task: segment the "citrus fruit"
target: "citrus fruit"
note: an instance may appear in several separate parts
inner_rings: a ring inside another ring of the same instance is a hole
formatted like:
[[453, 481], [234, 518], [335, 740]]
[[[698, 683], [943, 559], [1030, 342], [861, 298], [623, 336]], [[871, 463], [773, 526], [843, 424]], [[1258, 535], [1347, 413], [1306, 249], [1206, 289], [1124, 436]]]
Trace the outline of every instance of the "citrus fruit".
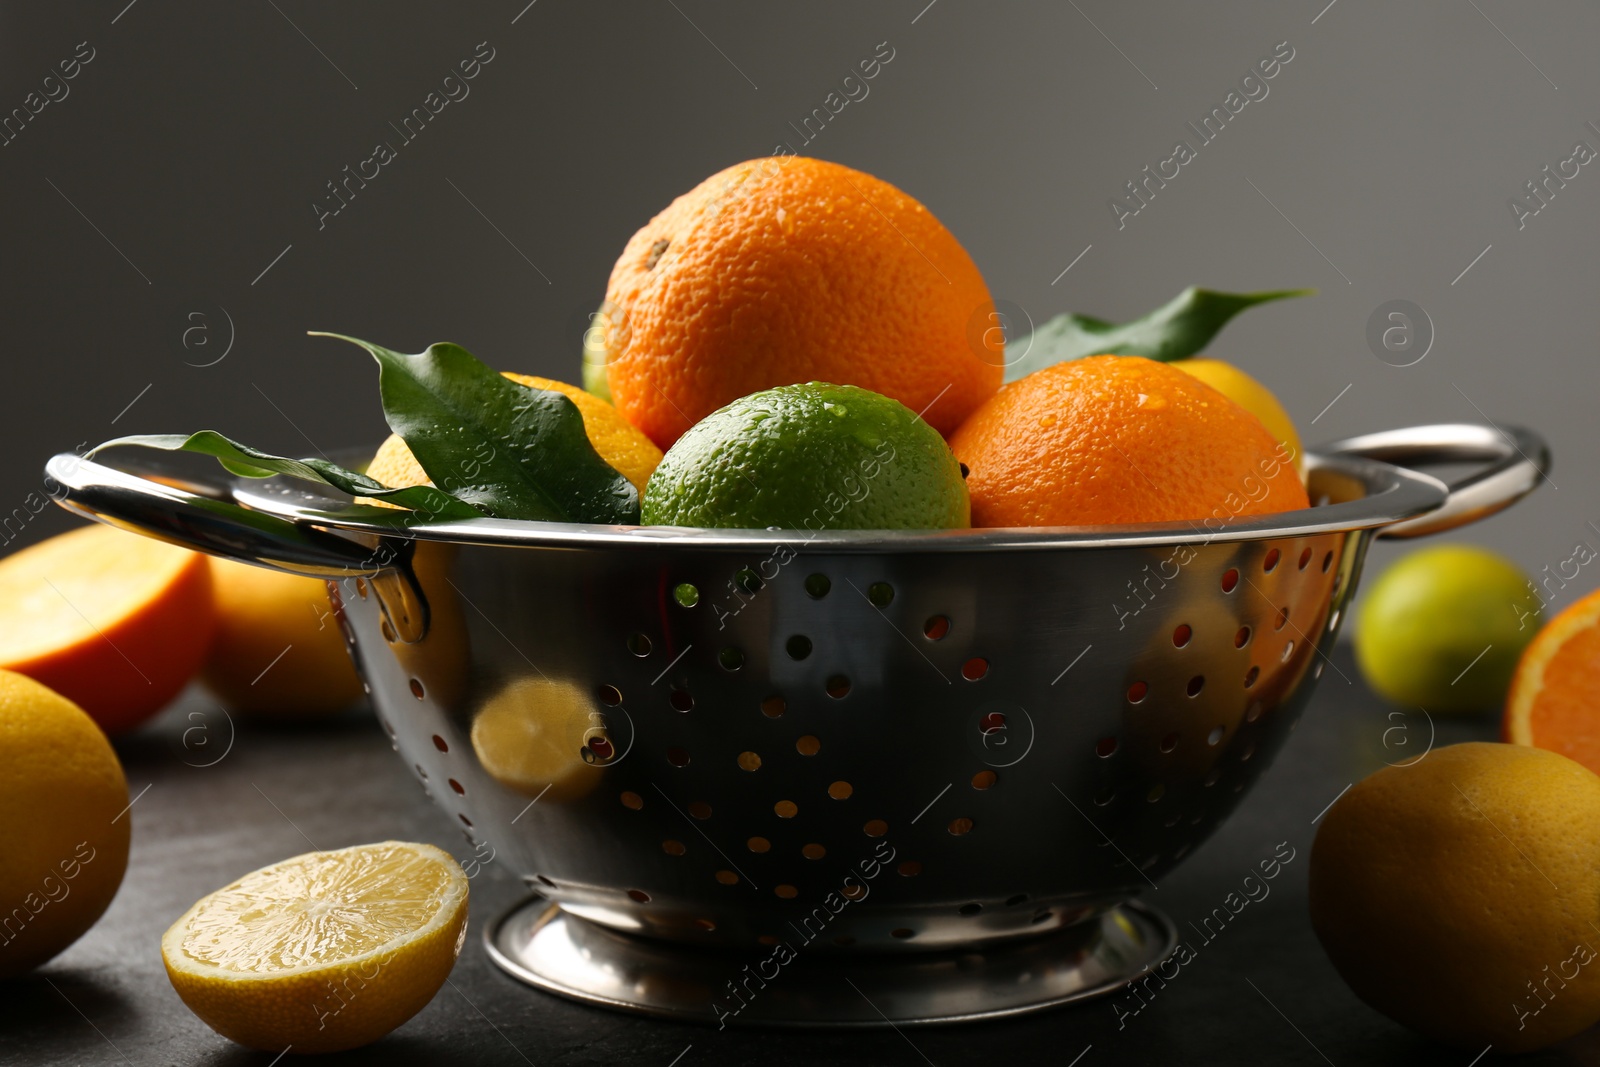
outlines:
[[1006, 385], [962, 425], [950, 440], [954, 453], [969, 468], [973, 526], [1069, 526], [1187, 521], [1207, 530], [1221, 529], [1241, 517], [1308, 507], [1308, 499], [1288, 454], [1255, 416], [1194, 376], [1144, 357], [1104, 355], [1057, 363]]
[[916, 199], [873, 176], [830, 162], [791, 156], [747, 161], [712, 176], [676, 200], [632, 237], [612, 270], [603, 315], [607, 381], [618, 410], [665, 449], [699, 420], [740, 397], [768, 388], [820, 379], [864, 387], [900, 400], [946, 434], [1001, 384], [1004, 362], [1002, 333], [991, 328], [992, 301], [980, 273], [954, 236]]
[[584, 331], [582, 343], [582, 383], [585, 390], [611, 404], [612, 400], [606, 374], [606, 352], [604, 343], [605, 308], [591, 315], [588, 327]]
[[1256, 416], [1294, 458], [1296, 469], [1303, 476], [1305, 465], [1300, 438], [1292, 421], [1276, 397], [1257, 380], [1233, 364], [1214, 359], [1192, 358], [1174, 361], [1170, 364], [1201, 380]]
[[21, 974], [55, 956], [88, 930], [111, 903], [126, 869], [129, 846], [128, 790], [120, 763], [102, 730], [73, 702], [24, 675], [0, 669], [0, 857], [0, 965], [0, 980]]
[[1498, 1054], [1538, 1049], [1586, 1029], [1600, 1018], [1600, 863], [1600, 778], [1570, 759], [1537, 749], [1493, 743], [1468, 743], [1437, 749], [1413, 764], [1386, 768], [1354, 785], [1323, 817], [1313, 845], [1309, 874], [1309, 911], [1317, 937], [1346, 983], [1370, 1006], [1420, 1033], [1476, 1053], [1491, 1043]]
[[[1512, 680], [1504, 717], [1504, 737], [1512, 743], [1539, 747], [1560, 753], [1600, 774], [1600, 590], [1571, 604], [1552, 619], [1525, 648]], [[1533, 617], [1527, 618], [1531, 633]]]
[[967, 527], [970, 508], [959, 465], [941, 435], [900, 402], [862, 388], [813, 382], [774, 388], [738, 400], [701, 420], [670, 449], [647, 486], [641, 514], [644, 524], [755, 529], [917, 529]]
[[97, 523], [50, 539], [0, 560], [0, 667], [31, 676], [81, 706], [106, 732], [115, 734], [135, 727], [174, 698], [192, 678], [206, 654], [214, 623], [210, 568], [205, 556]]
[[320, 1053], [349, 1049], [372, 1042], [400, 1026], [430, 1001], [449, 975], [465, 937], [469, 880], [450, 855], [431, 845], [388, 841], [331, 851], [306, 853], [260, 869], [200, 899], [161, 937], [161, 952], [169, 978], [182, 1001], [216, 1033], [249, 1047], [272, 1052]]
[[1512, 562], [1486, 549], [1464, 545], [1440, 545], [1413, 552], [1387, 568], [1370, 587], [1359, 609], [1354, 639], [1357, 662], [1369, 685], [1388, 701], [1407, 707], [1447, 713], [1482, 711], [1501, 706], [1520, 654], [1534, 634], [1533, 626], [1523, 624], [1518, 612], [1537, 612], [1526, 575]]
[[542, 796], [549, 789], [549, 800], [571, 799], [587, 793], [597, 783], [601, 768], [585, 760], [585, 754], [597, 740], [601, 757], [612, 755], [605, 717], [584, 692], [570, 682], [530, 676], [512, 682], [487, 700], [474, 717], [470, 733], [471, 745], [485, 770], [495, 781], [529, 796]]
[[[569, 384], [535, 376], [502, 372], [507, 378], [534, 389], [557, 391], [571, 399], [578, 408], [588, 437], [599, 456], [630, 481], [641, 493], [662, 452], [642, 433], [620, 415], [612, 405], [592, 394]], [[400, 436], [391, 434], [381, 445], [365, 472], [368, 476], [392, 488], [433, 484]], [[364, 499], [363, 503], [379, 503]]]
[[329, 714], [347, 707], [361, 696], [361, 684], [346, 649], [342, 632], [330, 604], [325, 582], [217, 558], [210, 559], [218, 623], [201, 675], [202, 683], [230, 709], [271, 717], [291, 718]]

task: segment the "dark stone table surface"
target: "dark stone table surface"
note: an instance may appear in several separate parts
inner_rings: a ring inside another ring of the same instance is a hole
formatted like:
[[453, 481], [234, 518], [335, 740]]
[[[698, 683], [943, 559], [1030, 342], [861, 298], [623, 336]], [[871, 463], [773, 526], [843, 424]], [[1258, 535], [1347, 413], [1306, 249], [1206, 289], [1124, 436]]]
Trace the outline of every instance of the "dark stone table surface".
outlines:
[[[656, 1021], [572, 1003], [521, 986], [491, 965], [480, 938], [483, 924], [526, 893], [512, 873], [488, 864], [472, 882], [472, 930], [448, 985], [408, 1024], [371, 1047], [322, 1059], [321, 1063], [563, 1065], [866, 1064], [1236, 1065], [1240, 1064], [1469, 1065], [1478, 1053], [1432, 1046], [1364, 1006], [1343, 985], [1313, 937], [1306, 914], [1306, 879], [1315, 818], [1352, 781], [1428, 746], [1429, 723], [1395, 716], [1364, 688], [1347, 651], [1341, 646], [1296, 734], [1235, 815], [1194, 856], [1144, 897], [1180, 925], [1209, 912], [1281, 841], [1297, 851], [1264, 899], [1250, 904], [1136, 1015], [1120, 1018], [1107, 998], [1009, 1020], [968, 1025], [837, 1032], [726, 1030]], [[79, 942], [35, 974], [0, 986], [0, 1064], [270, 1065], [273, 1055], [241, 1049], [210, 1031], [181, 1004], [165, 977], [158, 950], [159, 935], [195, 900], [247, 871], [299, 852], [389, 838], [432, 841], [466, 861], [472, 851], [397, 759], [369, 711], [357, 710], [321, 725], [292, 729], [239, 725], [231, 749], [221, 756], [228, 728], [213, 704], [191, 692], [141, 732], [118, 742], [133, 796], [133, 845], [128, 874], [110, 911]], [[1600, 1064], [1600, 1027], [1553, 1050], [1522, 1059], [1525, 1064]], [[1435, 744], [1492, 736], [1492, 723], [1440, 724]], [[1428, 961], [1410, 962], [1425, 981]]]

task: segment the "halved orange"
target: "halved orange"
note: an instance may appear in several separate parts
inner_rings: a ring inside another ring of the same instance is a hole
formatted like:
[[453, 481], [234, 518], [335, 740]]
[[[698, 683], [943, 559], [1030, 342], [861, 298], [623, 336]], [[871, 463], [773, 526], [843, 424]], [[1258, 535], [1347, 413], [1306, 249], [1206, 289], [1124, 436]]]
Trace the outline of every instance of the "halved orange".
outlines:
[[0, 560], [0, 666], [33, 678], [78, 704], [110, 735], [132, 729], [171, 701], [198, 671], [211, 639], [215, 619], [210, 570], [205, 556], [99, 523], [49, 539]]
[[1596, 591], [1566, 607], [1539, 632], [1522, 654], [1508, 696], [1503, 723], [1503, 736], [1509, 742], [1543, 748], [1568, 757], [1600, 774], [1600, 591]]

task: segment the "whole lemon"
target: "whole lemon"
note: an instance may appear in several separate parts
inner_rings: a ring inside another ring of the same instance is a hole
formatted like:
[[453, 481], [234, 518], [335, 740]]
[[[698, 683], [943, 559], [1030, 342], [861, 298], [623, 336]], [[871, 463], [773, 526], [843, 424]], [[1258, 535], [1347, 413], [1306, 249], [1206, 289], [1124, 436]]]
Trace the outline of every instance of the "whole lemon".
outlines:
[[212, 557], [212, 583], [217, 611], [216, 631], [200, 679], [228, 708], [267, 717], [300, 718], [330, 714], [347, 707], [361, 697], [361, 685], [327, 594], [325, 582]]
[[1304, 475], [1305, 463], [1300, 439], [1292, 420], [1275, 395], [1257, 380], [1236, 366], [1220, 360], [1201, 358], [1174, 360], [1171, 365], [1201, 380], [1256, 416], [1273, 436], [1284, 445], [1286, 453], [1293, 456], [1297, 471]]
[[[641, 493], [662, 454], [653, 442], [626, 420], [608, 401], [600, 396], [560, 381], [505, 371], [502, 376], [532, 389], [558, 392], [568, 397], [578, 409], [590, 442], [599, 456], [630, 481]], [[388, 486], [401, 487], [433, 484], [403, 440], [393, 433], [382, 444], [367, 467], [368, 476]], [[382, 503], [374, 500], [361, 500], [365, 503]]]
[[1544, 750], [1496, 743], [1467, 743], [1435, 750], [1414, 764], [1386, 768], [1355, 784], [1323, 817], [1310, 855], [1309, 912], [1318, 939], [1345, 981], [1368, 1005], [1426, 1036], [1476, 1052], [1491, 1044], [1497, 1053], [1529, 1051], [1563, 1040], [1600, 1020], [1600, 777], [1567, 758]]
[[110, 904], [126, 870], [129, 845], [128, 793], [124, 773], [106, 736], [80, 707], [43, 685], [15, 672], [0, 670], [0, 980], [23, 973], [59, 954], [90, 928]]
[[1370, 588], [1358, 614], [1354, 643], [1358, 664], [1369, 685], [1387, 700], [1411, 708], [1422, 707], [1433, 713], [1472, 712], [1498, 708], [1503, 702], [1520, 655], [1537, 628], [1522, 621], [1539, 610], [1527, 577], [1513, 562], [1485, 549], [1464, 545], [1442, 545], [1414, 552], [1387, 568]]

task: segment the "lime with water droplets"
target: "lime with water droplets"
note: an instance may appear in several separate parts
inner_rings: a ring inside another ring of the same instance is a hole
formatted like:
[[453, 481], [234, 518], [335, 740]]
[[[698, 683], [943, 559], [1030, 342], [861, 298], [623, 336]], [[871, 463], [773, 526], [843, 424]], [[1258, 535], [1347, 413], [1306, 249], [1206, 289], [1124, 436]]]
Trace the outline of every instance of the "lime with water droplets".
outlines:
[[969, 526], [969, 499], [959, 464], [938, 432], [898, 401], [859, 387], [813, 382], [756, 392], [720, 409], [696, 424], [671, 448], [646, 487], [641, 516], [646, 524], [740, 529], [937, 529]]

